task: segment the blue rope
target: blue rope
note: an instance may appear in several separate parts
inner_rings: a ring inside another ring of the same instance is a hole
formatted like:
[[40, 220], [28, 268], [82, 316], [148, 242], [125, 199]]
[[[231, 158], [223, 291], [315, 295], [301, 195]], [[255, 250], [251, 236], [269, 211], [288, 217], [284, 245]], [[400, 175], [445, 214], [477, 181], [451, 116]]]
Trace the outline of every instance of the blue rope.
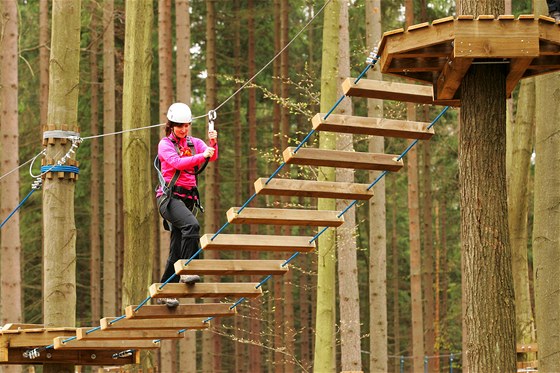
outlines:
[[86, 330], [86, 335], [98, 330], [102, 329], [101, 328], [100, 326], [96, 327], [95, 327], [87, 331]]
[[260, 287], [265, 283], [271, 278], [272, 278], [272, 275], [268, 275], [262, 280], [261, 281], [261, 282], [256, 285], [257, 290]]
[[79, 167], [66, 165], [44, 165], [46, 166], [41, 166], [41, 173], [52, 172], [63, 172], [79, 174]]
[[29, 198], [35, 191], [37, 189], [32, 189], [27, 195], [16, 207], [8, 216], [0, 225], [0, 229], [4, 226], [9, 219], [14, 215]]

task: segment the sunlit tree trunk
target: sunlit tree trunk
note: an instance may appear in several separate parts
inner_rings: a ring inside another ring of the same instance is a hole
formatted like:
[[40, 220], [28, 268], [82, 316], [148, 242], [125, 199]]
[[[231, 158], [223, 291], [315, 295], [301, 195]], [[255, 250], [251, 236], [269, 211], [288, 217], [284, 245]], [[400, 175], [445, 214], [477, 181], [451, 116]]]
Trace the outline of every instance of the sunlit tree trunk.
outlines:
[[[17, 2], [2, 0], [0, 4], [0, 19], [3, 29], [3, 36], [0, 41], [0, 136], [2, 143], [0, 169], [0, 175], [4, 175], [18, 167], [18, 154], [19, 150], [18, 139], [18, 22]], [[3, 302], [0, 306], [0, 323], [3, 325], [7, 323], [17, 323], [22, 321], [22, 297], [21, 254], [20, 226], [19, 213], [15, 213], [2, 228], [0, 239], [1, 260], [0, 265], [0, 290]], [[12, 172], [0, 181], [0, 189], [2, 194], [0, 200], [0, 218], [3, 222], [19, 203], [19, 172]], [[0, 368], [0, 372], [7, 373], [17, 373], [22, 371], [20, 366], [5, 366]]]
[[[336, 316], [335, 289], [336, 238], [334, 230], [328, 229], [320, 236], [318, 242], [318, 257], [316, 326], [314, 364], [314, 371], [327, 373], [336, 371], [335, 342], [335, 320]], [[321, 81], [321, 98], [320, 111], [326, 113], [337, 100], [338, 72], [338, 58], [339, 44], [338, 27], [340, 8], [339, 0], [332, 0], [325, 8], [324, 13]], [[325, 149], [335, 149], [336, 135], [332, 133], [321, 132], [319, 136], [320, 148]], [[318, 181], [335, 181], [335, 168], [319, 167]], [[318, 210], [333, 210], [337, 207], [333, 200], [319, 198], [318, 203]]]
[[[505, 85], [507, 70], [503, 65], [473, 65], [465, 75], [460, 87], [462, 99], [461, 116], [461, 128], [459, 138], [459, 172], [461, 203], [462, 291], [463, 339], [463, 364], [465, 372], [499, 371], [510, 372], [516, 371], [515, 332], [515, 317], [513, 281], [511, 266], [511, 251], [508, 232], [505, 158], [506, 124]], [[504, 13], [504, 0], [460, 0], [461, 14], [470, 14], [476, 16], [483, 14], [498, 15]]]
[[[385, 179], [383, 178], [373, 188], [374, 194], [369, 203], [369, 241], [370, 253], [368, 266], [369, 270], [369, 307], [370, 343], [369, 368], [371, 372], [388, 372], [387, 309], [387, 288], [386, 274], [387, 262], [386, 253], [387, 249], [386, 222]], [[366, 42], [368, 50], [372, 52], [381, 38], [381, 0], [367, 0], [365, 4], [366, 8]], [[383, 100], [371, 99], [368, 102], [368, 117], [383, 118]], [[369, 141], [368, 149], [369, 153], [384, 153], [384, 138], [379, 136], [372, 136]], [[369, 69], [367, 75], [368, 79], [382, 80], [381, 72], [377, 69]], [[380, 172], [370, 172], [370, 178], [372, 182], [379, 176]]]
[[[137, 203], [141, 201], [153, 201], [150, 167], [150, 133], [145, 131], [124, 132], [122, 141], [123, 157], [124, 250], [123, 285], [123, 305], [139, 304], [146, 296], [146, 290], [151, 283], [151, 279], [154, 243], [153, 230], [156, 209], [154, 203]], [[127, 0], [126, 7], [123, 95], [123, 130], [131, 129], [144, 126], [150, 123], [150, 79], [152, 55], [151, 50], [151, 37], [153, 14], [152, 1], [143, 1]], [[150, 369], [153, 363], [150, 354], [142, 354], [142, 369]]]
[[[74, 327], [76, 318], [76, 230], [74, 216], [74, 180], [67, 175], [61, 179], [57, 177], [46, 178], [43, 187], [43, 234], [44, 238], [43, 263], [44, 268], [43, 291], [44, 297], [43, 301], [44, 323], [47, 327], [60, 326]], [[80, 47], [80, 9], [81, 5], [79, 0], [54, 0], [52, 4], [52, 28], [51, 41], [48, 112], [47, 123], [60, 130], [65, 126], [69, 129], [77, 130], [77, 117]], [[69, 150], [72, 142], [59, 139], [52, 145], [48, 145], [46, 154], [47, 162], [53, 164]], [[45, 364], [43, 371], [47, 373], [73, 372], [74, 368], [72, 364]]]

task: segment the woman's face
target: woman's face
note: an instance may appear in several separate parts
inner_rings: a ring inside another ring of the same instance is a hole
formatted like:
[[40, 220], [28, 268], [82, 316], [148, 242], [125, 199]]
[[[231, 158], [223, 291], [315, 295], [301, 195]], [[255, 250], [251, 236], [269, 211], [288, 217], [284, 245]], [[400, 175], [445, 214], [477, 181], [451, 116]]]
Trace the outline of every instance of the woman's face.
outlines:
[[191, 124], [192, 123], [185, 123], [173, 127], [173, 131], [176, 137], [181, 139], [186, 137], [188, 134]]

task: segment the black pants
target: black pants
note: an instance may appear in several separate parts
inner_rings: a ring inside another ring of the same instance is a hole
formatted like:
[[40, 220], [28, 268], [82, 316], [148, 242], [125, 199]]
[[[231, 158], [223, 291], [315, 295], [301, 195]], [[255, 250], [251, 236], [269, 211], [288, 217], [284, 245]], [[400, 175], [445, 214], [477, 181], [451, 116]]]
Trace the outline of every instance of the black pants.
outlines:
[[[174, 264], [178, 259], [189, 259], [199, 250], [200, 226], [198, 221], [192, 212], [194, 201], [190, 199], [185, 201], [175, 198], [171, 198], [166, 206], [161, 206], [159, 211], [162, 217], [169, 223], [171, 230], [170, 248], [169, 255], [164, 272], [160, 282], [164, 282], [175, 273]], [[170, 282], [179, 282], [179, 276], [175, 276]]]
[[554, 11], [560, 11], [560, 0], [547, 0], [548, 7], [549, 13], [553, 12]]

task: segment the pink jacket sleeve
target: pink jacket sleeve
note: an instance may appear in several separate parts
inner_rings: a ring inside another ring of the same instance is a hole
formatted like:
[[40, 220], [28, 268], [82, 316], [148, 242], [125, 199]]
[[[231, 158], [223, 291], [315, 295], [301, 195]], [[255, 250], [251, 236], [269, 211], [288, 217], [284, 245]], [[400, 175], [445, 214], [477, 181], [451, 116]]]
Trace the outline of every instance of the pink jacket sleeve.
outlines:
[[[166, 162], [172, 168], [180, 170], [192, 170], [196, 166], [202, 165], [205, 160], [203, 153], [207, 146], [202, 140], [193, 138], [193, 143], [197, 153], [193, 156], [186, 156], [180, 157], [177, 152], [172, 142], [165, 138], [158, 144], [158, 153], [161, 160]], [[216, 151], [210, 160], [213, 161], [217, 159], [217, 146]]]

